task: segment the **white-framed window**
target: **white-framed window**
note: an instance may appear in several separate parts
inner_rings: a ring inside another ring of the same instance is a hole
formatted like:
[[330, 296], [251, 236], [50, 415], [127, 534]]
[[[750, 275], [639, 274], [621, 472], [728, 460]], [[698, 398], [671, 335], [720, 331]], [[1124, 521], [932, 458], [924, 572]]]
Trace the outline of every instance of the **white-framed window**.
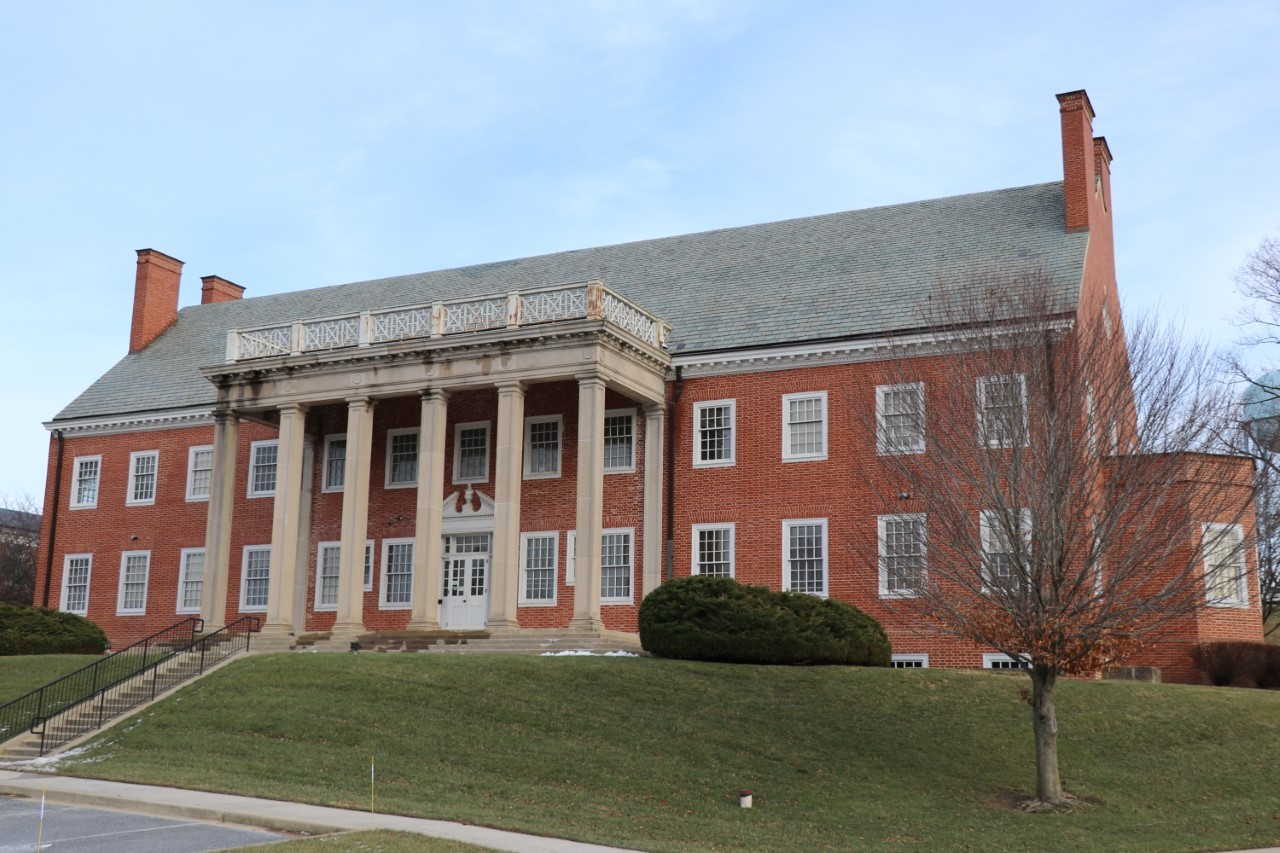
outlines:
[[367, 540], [365, 545], [364, 558], [363, 590], [367, 592], [372, 591], [373, 587], [374, 566], [375, 558], [375, 540]]
[[1111, 418], [1108, 423], [1108, 453], [1113, 456], [1120, 454], [1120, 441], [1117, 421]]
[[1018, 514], [1018, 522], [1023, 542], [1019, 549], [1011, 529], [1013, 520], [1007, 512], [996, 510], [983, 510], [980, 514], [980, 537], [986, 590], [1002, 589], [1014, 594], [1021, 593], [1026, 572], [1029, 567], [1019, 565], [1019, 552], [1025, 561], [1030, 548], [1031, 528], [1031, 514], [1029, 509], [1022, 509]]
[[525, 417], [523, 472], [525, 479], [557, 478], [561, 476], [562, 444], [563, 429], [561, 415]]
[[1104, 299], [1101, 306], [1101, 320], [1106, 338], [1110, 339], [1113, 332], [1113, 325], [1112, 318], [1108, 302]]
[[782, 558], [783, 562], [782, 581], [783, 590], [807, 593], [824, 597], [828, 594], [828, 577], [827, 518], [783, 520], [782, 525]]
[[197, 613], [201, 612], [205, 561], [205, 550], [201, 548], [183, 548], [180, 553], [180, 560], [176, 612], [180, 614]]
[[983, 653], [983, 668], [995, 670], [1017, 670], [1030, 668], [1030, 661], [1020, 656], [1014, 657], [1001, 653]]
[[692, 558], [691, 574], [731, 578], [735, 576], [734, 554], [735, 550], [735, 523], [721, 523], [695, 524], [692, 529]]
[[386, 446], [385, 488], [406, 488], [416, 486], [419, 448], [419, 430], [414, 428], [388, 430]]
[[926, 516], [922, 514], [893, 514], [878, 516], [879, 570], [879, 589], [881, 597], [914, 597], [926, 570], [927, 560], [926, 531]]
[[634, 559], [634, 528], [612, 528], [602, 531], [601, 566], [601, 604], [630, 604], [633, 600], [632, 584]]
[[158, 450], [131, 452], [126, 505], [149, 505], [155, 503], [158, 471]]
[[345, 483], [345, 465], [347, 453], [347, 438], [345, 434], [328, 434], [324, 440], [324, 447], [322, 481], [321, 491], [326, 493], [343, 492]]
[[186, 489], [186, 502], [208, 501], [211, 493], [213, 458], [213, 446], [194, 446], [189, 448]]
[[529, 606], [548, 606], [556, 604], [557, 560], [559, 544], [559, 535], [557, 531], [545, 532], [522, 533], [520, 539], [520, 583], [519, 604]]
[[782, 399], [782, 461], [820, 460], [827, 458], [827, 391], [785, 394]]
[[1202, 525], [1202, 549], [1207, 603], [1212, 606], [1225, 607], [1245, 607], [1248, 601], [1247, 580], [1243, 533], [1241, 526], [1236, 524], [1206, 523]]
[[383, 570], [381, 580], [380, 609], [408, 609], [412, 608], [414, 543], [414, 538], [384, 539], [382, 559]]
[[92, 554], [66, 554], [64, 560], [60, 610], [83, 616], [88, 614], [88, 601], [92, 561]]
[[569, 587], [575, 586], [576, 582], [576, 554], [577, 534], [576, 530], [571, 530], [566, 532], [565, 577], [565, 585]]
[[893, 668], [929, 668], [929, 655], [926, 653], [904, 653], [902, 654], [892, 654], [890, 666]]
[[248, 497], [253, 498], [274, 496], [276, 488], [278, 453], [278, 440], [252, 441], [250, 449], [250, 462], [248, 482]]
[[695, 431], [693, 453], [693, 467], [726, 467], [735, 465], [736, 399], [700, 402], [694, 405], [694, 417]]
[[979, 442], [987, 448], [1008, 448], [1027, 446], [1028, 436], [1025, 375], [1020, 374], [979, 377], [977, 386]]
[[86, 457], [75, 457], [73, 465], [73, 477], [70, 509], [97, 507], [101, 468], [101, 456], [88, 456]]
[[1091, 383], [1085, 382], [1085, 420], [1086, 440], [1089, 453], [1096, 456], [1098, 452], [1098, 446], [1096, 408], [1094, 394]]
[[150, 561], [151, 555], [150, 551], [128, 551], [122, 553], [118, 595], [117, 615], [138, 615], [145, 614]]
[[616, 409], [605, 411], [603, 433], [604, 473], [627, 473], [635, 471], [635, 409]]
[[331, 611], [337, 609], [339, 588], [340, 542], [331, 542], [317, 543], [315, 592], [314, 597], [314, 610], [319, 611]]
[[489, 475], [489, 421], [480, 421], [455, 424], [454, 446], [453, 483], [480, 483], [487, 482]]
[[241, 577], [240, 612], [261, 612], [267, 610], [270, 578], [270, 545], [265, 545], [245, 547], [243, 552]]
[[918, 454], [925, 452], [925, 407], [924, 384], [917, 382], [904, 384], [876, 386], [876, 397], [877, 453], [881, 455]]

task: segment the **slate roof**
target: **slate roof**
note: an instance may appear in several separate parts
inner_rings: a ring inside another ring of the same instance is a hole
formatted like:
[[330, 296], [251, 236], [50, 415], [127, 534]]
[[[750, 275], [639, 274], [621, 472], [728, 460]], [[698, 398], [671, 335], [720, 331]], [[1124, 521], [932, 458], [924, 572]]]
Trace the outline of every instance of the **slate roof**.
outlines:
[[597, 279], [673, 325], [670, 349], [676, 355], [882, 334], [920, 326], [920, 302], [942, 281], [960, 281], [974, 271], [1040, 268], [1053, 277], [1066, 309], [1076, 304], [1088, 233], [1065, 233], [1062, 183], [1051, 183], [677, 236], [184, 308], [173, 326], [142, 352], [127, 355], [55, 417], [60, 420], [171, 410], [213, 404], [214, 388], [197, 369], [223, 361], [227, 329]]

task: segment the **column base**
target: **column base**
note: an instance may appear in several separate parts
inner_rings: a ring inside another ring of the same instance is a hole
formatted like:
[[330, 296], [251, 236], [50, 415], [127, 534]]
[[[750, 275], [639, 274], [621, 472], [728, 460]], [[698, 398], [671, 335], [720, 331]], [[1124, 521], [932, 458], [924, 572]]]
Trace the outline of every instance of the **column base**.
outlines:
[[438, 621], [434, 620], [412, 620], [407, 624], [406, 629], [412, 631], [438, 631], [442, 630]]
[[294, 634], [293, 625], [290, 623], [268, 623], [263, 625], [259, 633], [263, 636], [290, 636]]
[[598, 631], [604, 630], [603, 620], [596, 616], [574, 616], [569, 623], [569, 627], [575, 629]]
[[330, 630], [331, 637], [351, 638], [368, 633], [362, 622], [345, 622], [343, 623], [335, 623]]
[[517, 632], [522, 628], [516, 620], [503, 619], [501, 620], [493, 620], [486, 622], [485, 629], [493, 633]]

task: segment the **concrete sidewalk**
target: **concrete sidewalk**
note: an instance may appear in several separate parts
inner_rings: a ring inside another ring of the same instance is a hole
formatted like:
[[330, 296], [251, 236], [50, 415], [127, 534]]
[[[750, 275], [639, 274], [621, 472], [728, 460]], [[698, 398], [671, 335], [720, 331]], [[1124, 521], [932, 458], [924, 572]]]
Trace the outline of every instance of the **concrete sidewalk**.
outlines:
[[178, 817], [315, 835], [372, 828], [405, 831], [518, 853], [615, 853], [621, 849], [444, 821], [378, 814], [342, 809], [207, 792], [0, 769], [0, 793], [38, 799], [43, 792], [49, 802], [98, 807], [165, 817]]

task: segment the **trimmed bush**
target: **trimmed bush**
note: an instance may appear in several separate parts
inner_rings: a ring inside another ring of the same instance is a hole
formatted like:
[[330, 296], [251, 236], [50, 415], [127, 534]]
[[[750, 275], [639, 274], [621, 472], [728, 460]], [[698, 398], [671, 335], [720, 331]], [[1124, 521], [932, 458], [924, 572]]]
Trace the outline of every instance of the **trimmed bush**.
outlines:
[[889, 666], [891, 645], [878, 622], [850, 604], [800, 593], [774, 592], [764, 587], [742, 585], [731, 579], [694, 576], [668, 581], [644, 598], [639, 611], [639, 632], [643, 648], [656, 656], [681, 659], [762, 664], [832, 664], [873, 666]]
[[1235, 641], [1199, 643], [1193, 650], [1193, 659], [1197, 667], [1210, 683], [1216, 686], [1241, 686], [1245, 687], [1262, 686], [1273, 676], [1268, 673], [1269, 647], [1266, 643]]
[[89, 620], [77, 615], [50, 609], [0, 603], [0, 656], [56, 654], [101, 654], [108, 640], [101, 628]]
[[1257, 687], [1268, 689], [1280, 689], [1280, 645], [1264, 644], [1265, 649], [1262, 655], [1262, 661], [1256, 679]]

